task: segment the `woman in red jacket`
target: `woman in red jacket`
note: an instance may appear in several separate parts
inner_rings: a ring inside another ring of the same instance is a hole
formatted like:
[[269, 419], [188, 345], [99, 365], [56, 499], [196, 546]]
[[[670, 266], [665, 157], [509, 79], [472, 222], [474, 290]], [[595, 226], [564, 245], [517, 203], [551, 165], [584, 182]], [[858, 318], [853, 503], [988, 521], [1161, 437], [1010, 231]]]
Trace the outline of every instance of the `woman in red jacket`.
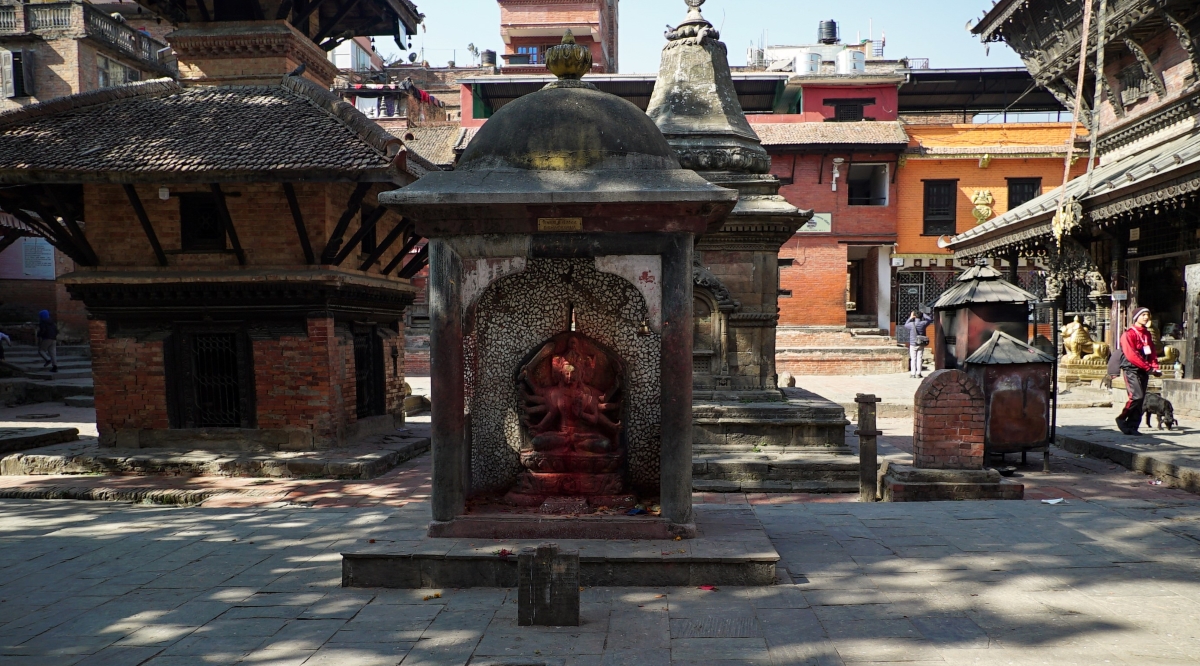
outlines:
[[1142, 406], [1148, 385], [1149, 375], [1161, 376], [1157, 361], [1157, 353], [1148, 328], [1150, 320], [1150, 311], [1145, 307], [1137, 309], [1133, 316], [1133, 325], [1121, 335], [1120, 344], [1123, 357], [1121, 364], [1122, 375], [1126, 384], [1128, 399], [1124, 409], [1116, 419], [1117, 425], [1121, 432], [1127, 435], [1138, 435], [1142, 416]]

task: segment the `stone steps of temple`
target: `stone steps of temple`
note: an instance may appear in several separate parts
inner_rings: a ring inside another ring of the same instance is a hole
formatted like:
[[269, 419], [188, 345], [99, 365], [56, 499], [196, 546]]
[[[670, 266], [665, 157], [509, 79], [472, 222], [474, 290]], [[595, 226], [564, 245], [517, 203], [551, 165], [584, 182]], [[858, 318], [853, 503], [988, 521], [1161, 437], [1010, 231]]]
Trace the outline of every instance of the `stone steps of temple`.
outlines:
[[19, 345], [5, 350], [4, 363], [19, 373], [22, 377], [33, 380], [48, 381], [89, 379], [93, 376], [89, 348], [82, 345], [64, 345], [57, 348], [56, 353], [58, 372], [53, 372], [33, 346]]
[[896, 346], [896, 342], [883, 330], [875, 328], [865, 329], [850, 329], [842, 327], [778, 327], [776, 338], [776, 348], [794, 348], [817, 347], [822, 348]]
[[693, 490], [699, 492], [774, 492], [785, 493], [796, 492], [821, 493], [858, 492], [858, 459], [854, 456], [812, 452], [770, 453], [743, 452], [732, 454], [700, 451], [693, 458]]
[[19, 377], [17, 378], [0, 378], [0, 405], [9, 404], [21, 404], [47, 402], [64, 402], [69, 398], [94, 395], [94, 388], [91, 378], [71, 379], [54, 378], [48, 381]]

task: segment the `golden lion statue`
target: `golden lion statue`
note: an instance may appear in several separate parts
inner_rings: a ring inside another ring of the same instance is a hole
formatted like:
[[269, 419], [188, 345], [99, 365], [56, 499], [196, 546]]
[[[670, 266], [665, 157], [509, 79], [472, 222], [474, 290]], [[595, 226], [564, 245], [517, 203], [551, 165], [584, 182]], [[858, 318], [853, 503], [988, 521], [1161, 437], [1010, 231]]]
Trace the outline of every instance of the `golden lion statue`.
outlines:
[[1111, 348], [1107, 343], [1093, 340], [1087, 325], [1081, 322], [1080, 318], [1077, 314], [1073, 320], [1060, 329], [1064, 346], [1066, 353], [1062, 359], [1062, 363], [1081, 363], [1101, 365], [1106, 365], [1111, 353]]

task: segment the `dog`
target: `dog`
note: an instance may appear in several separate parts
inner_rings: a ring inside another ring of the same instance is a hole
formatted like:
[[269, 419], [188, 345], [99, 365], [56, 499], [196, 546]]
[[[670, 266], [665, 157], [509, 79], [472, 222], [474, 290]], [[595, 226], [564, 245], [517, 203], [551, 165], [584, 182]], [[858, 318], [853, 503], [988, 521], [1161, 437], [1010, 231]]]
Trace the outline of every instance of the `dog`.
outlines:
[[1177, 423], [1173, 413], [1173, 404], [1168, 400], [1164, 399], [1160, 394], [1148, 393], [1145, 397], [1143, 405], [1143, 411], [1146, 418], [1146, 426], [1148, 429], [1151, 425], [1151, 415], [1157, 415], [1158, 421], [1158, 429], [1161, 430], [1165, 426], [1167, 430], [1172, 430]]

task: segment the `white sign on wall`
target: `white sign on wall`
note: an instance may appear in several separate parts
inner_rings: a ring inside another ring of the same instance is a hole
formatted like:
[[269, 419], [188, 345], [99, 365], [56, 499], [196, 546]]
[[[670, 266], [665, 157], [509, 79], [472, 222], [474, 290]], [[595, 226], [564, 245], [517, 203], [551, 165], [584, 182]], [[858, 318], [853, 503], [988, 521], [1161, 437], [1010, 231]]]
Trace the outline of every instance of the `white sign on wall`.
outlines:
[[54, 280], [55, 276], [54, 255], [52, 246], [44, 239], [27, 237], [23, 239], [22, 258], [23, 274], [26, 279]]
[[832, 231], [832, 213], [814, 213], [813, 217], [803, 226], [798, 231], [798, 233], [828, 233]]

